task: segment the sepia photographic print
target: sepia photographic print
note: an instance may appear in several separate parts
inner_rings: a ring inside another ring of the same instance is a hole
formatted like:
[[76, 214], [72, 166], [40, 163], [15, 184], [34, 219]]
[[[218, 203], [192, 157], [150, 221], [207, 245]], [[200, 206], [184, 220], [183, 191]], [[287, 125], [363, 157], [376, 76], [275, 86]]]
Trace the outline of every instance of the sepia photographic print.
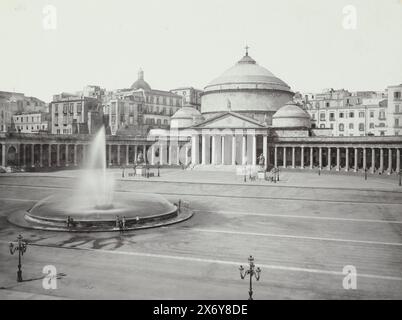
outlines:
[[[147, 316], [179, 318], [208, 315], [225, 318], [249, 315], [254, 300], [400, 300], [402, 296], [402, 188], [401, 184], [402, 120], [402, 0], [275, 1], [271, 0], [111, 0], [0, 0], [0, 300], [152, 300]], [[185, 301], [204, 301], [193, 307]]]

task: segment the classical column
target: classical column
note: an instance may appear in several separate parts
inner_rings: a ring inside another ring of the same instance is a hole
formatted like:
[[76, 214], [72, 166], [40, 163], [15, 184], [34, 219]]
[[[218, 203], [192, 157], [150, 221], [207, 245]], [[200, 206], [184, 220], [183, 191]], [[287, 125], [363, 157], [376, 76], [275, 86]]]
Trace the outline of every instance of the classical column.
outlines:
[[398, 174], [400, 171], [400, 150], [398, 147], [396, 150], [396, 173]]
[[206, 155], [206, 135], [204, 134], [202, 134], [202, 165], [206, 165], [207, 158]]
[[189, 149], [188, 145], [186, 143], [185, 148], [185, 165], [188, 165], [189, 161], [188, 153]]
[[148, 162], [147, 149], [146, 151], [147, 147], [146, 145], [143, 145], [143, 160], [146, 164]]
[[60, 144], [57, 143], [56, 146], [56, 166], [59, 167], [60, 165]]
[[247, 161], [246, 144], [247, 143], [246, 139], [247, 139], [246, 135], [243, 135], [242, 138], [242, 164], [245, 165]]
[[374, 173], [375, 171], [375, 148], [371, 148], [371, 173]]
[[390, 148], [388, 148], [388, 164], [387, 173], [389, 176], [392, 172], [392, 149]]
[[336, 167], [336, 171], [340, 171], [340, 149], [338, 146], [336, 149], [336, 162], [337, 160], [336, 164], [337, 162]]
[[292, 147], [292, 167], [294, 170], [295, 166], [295, 147]]
[[128, 167], [129, 163], [129, 145], [126, 145], [126, 164]]
[[3, 142], [2, 147], [2, 166], [5, 167], [6, 165], [6, 146]]
[[217, 164], [216, 159], [216, 135], [214, 135], [216, 134], [212, 135], [212, 163], [210, 163], [214, 165]]
[[65, 146], [65, 166], [68, 167], [69, 165], [69, 146], [67, 143]]
[[232, 165], [236, 165], [236, 136], [234, 135], [232, 135]]
[[43, 167], [43, 144], [38, 145], [40, 146], [39, 153], [39, 163], [40, 167]]
[[34, 149], [34, 146], [36, 145], [32, 144], [31, 145], [31, 166], [34, 167], [35, 165]]
[[367, 167], [367, 162], [366, 155], [367, 157], [366, 149], [367, 148], [363, 147], [363, 170], [366, 171]]
[[274, 167], [277, 168], [278, 166], [278, 148], [275, 144], [274, 151]]
[[87, 144], [83, 144], [82, 147], [82, 161], [85, 165], [86, 162], [87, 156]]
[[327, 150], [328, 151], [327, 160], [327, 169], [330, 170], [331, 170], [331, 149], [329, 146]]
[[112, 163], [112, 146], [110, 143], [108, 146], [108, 152], [109, 164], [111, 167]]
[[[191, 161], [193, 165], [199, 163], [199, 136], [197, 135], [193, 135], [192, 138], [192, 150], [191, 148], [192, 153], [192, 157]], [[202, 149], [203, 147], [203, 160], [205, 156], [205, 140], [203, 140]]]
[[304, 169], [304, 146], [301, 146], [301, 157], [300, 168], [303, 169]]
[[23, 144], [23, 166], [26, 167], [26, 144]]
[[314, 161], [313, 156], [313, 147], [310, 147], [310, 169], [313, 169], [313, 159]]
[[[154, 165], [155, 163], [155, 152], [154, 143], [151, 147], [151, 165]], [[160, 153], [159, 154], [160, 156]]]
[[74, 144], [74, 166], [77, 166], [77, 144]]
[[319, 168], [322, 169], [322, 147], [319, 147]]
[[166, 151], [167, 144], [166, 146], [165, 141], [160, 141], [159, 146], [159, 164], [161, 165], [165, 164], [165, 160], [166, 154], [165, 154], [167, 150]]
[[120, 157], [120, 144], [118, 144], [117, 147], [117, 164], [120, 165], [121, 164]]
[[138, 146], [136, 145], [134, 145], [134, 157], [133, 162], [135, 163], [137, 162], [138, 154]]
[[345, 149], [345, 171], [349, 171], [349, 149], [347, 146]]
[[252, 137], [252, 165], [255, 166], [256, 164], [256, 147], [257, 141], [256, 143], [257, 137], [255, 133]]
[[287, 162], [286, 155], [287, 147], [284, 146], [283, 149], [283, 168], [286, 168]]
[[224, 165], [225, 165], [225, 135], [222, 135], [221, 138], [221, 164]]
[[354, 148], [354, 172], [357, 172], [358, 170], [358, 148]]
[[379, 172], [382, 173], [383, 173], [384, 167], [384, 152], [383, 148], [380, 148], [380, 165]]
[[267, 136], [265, 135], [263, 135], [263, 149], [264, 165], [264, 170], [266, 170], [268, 165], [268, 153]]
[[50, 143], [48, 146], [48, 166], [51, 167], [52, 163], [51, 165], [52, 161], [50, 160], [52, 160], [51, 156], [52, 146]]
[[[177, 141], [176, 156], [177, 154], [176, 159], [177, 157], [176, 161], [176, 164], [179, 165], [180, 165], [180, 146], [178, 142]], [[187, 161], [188, 155], [187, 157], [188, 153], [188, 148], [186, 144], [185, 148], [185, 152], [186, 152], [184, 160], [184, 164], [187, 165]]]

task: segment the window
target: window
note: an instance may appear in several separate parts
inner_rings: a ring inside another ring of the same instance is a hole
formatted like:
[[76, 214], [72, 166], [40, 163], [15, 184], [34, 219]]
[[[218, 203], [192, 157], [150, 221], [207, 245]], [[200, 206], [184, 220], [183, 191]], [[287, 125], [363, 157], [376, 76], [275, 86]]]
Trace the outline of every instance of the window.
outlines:
[[326, 107], [329, 107], [330, 105], [330, 103], [328, 102], [326, 102]]
[[342, 112], [339, 113], [339, 118], [344, 118], [344, 113]]
[[339, 131], [344, 131], [344, 124], [339, 124]]
[[354, 118], [354, 112], [349, 112], [349, 116], [350, 118]]
[[325, 124], [320, 124], [320, 128], [325, 128]]
[[385, 120], [386, 119], [385, 114], [385, 110], [380, 110], [379, 115], [379, 119], [381, 120]]
[[[400, 111], [400, 105], [395, 105], [395, 113], [399, 113]], [[18, 121], [18, 118], [17, 119]]]
[[364, 131], [364, 123], [359, 123], [359, 131]]
[[332, 122], [330, 125], [331, 130], [332, 129], [334, 128], [334, 124]]
[[354, 124], [352, 123], [349, 124], [349, 129], [354, 129]]
[[320, 113], [320, 119], [321, 121], [325, 121], [325, 113]]
[[370, 129], [373, 129], [374, 127], [374, 123], [370, 123], [369, 126]]
[[364, 111], [360, 111], [359, 114], [359, 118], [364, 118], [365, 116], [365, 112]]
[[395, 126], [399, 126], [399, 120], [397, 117], [395, 120]]
[[374, 118], [374, 111], [370, 111], [370, 118]]
[[401, 98], [401, 92], [397, 91], [395, 92], [394, 93], [394, 99], [396, 100]]
[[335, 114], [331, 112], [329, 117], [331, 117], [329, 119], [330, 121], [334, 121], [335, 119]]

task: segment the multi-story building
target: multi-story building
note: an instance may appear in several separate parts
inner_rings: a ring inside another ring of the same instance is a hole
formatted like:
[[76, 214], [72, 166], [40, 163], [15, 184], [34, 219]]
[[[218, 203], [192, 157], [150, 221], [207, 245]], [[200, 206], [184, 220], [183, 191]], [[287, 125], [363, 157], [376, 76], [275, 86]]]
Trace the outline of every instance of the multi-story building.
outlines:
[[48, 113], [41, 112], [37, 112], [33, 113], [29, 112], [27, 113], [21, 113], [13, 115], [12, 118], [13, 129], [18, 132], [23, 133], [33, 133], [46, 132], [48, 131], [49, 115]]
[[13, 107], [12, 104], [9, 99], [4, 98], [0, 96], [0, 132], [7, 132], [11, 129], [12, 121], [12, 111]]
[[388, 130], [390, 135], [402, 135], [402, 84], [388, 87], [388, 101], [387, 116], [387, 120]]
[[53, 96], [53, 100], [50, 105], [51, 126], [50, 131], [53, 134], [65, 134], [84, 133], [93, 134], [103, 123], [103, 114], [100, 102], [95, 98], [74, 95], [66, 93]]
[[120, 89], [112, 92], [108, 92], [104, 102], [104, 112], [107, 116], [111, 134], [115, 134], [121, 129], [129, 133], [147, 132], [149, 129], [158, 128], [168, 128], [170, 124], [170, 118], [182, 105], [182, 97], [169, 91], [158, 90], [152, 89], [148, 83], [144, 79], [144, 73], [141, 69], [138, 73], [138, 78], [129, 89]]
[[9, 100], [12, 104], [12, 113], [14, 114], [18, 112], [48, 112], [48, 104], [41, 100], [35, 97], [30, 97], [26, 96], [22, 93], [14, 92], [0, 91], [0, 98]]
[[[311, 117], [313, 128], [320, 129], [330, 130], [332, 136], [369, 136], [371, 135], [380, 136], [400, 134], [398, 130], [390, 131], [390, 124], [397, 124], [395, 118], [398, 115], [390, 112], [390, 96], [385, 92], [366, 91], [352, 92], [343, 89], [339, 90], [330, 89], [318, 94], [304, 94], [304, 107]], [[396, 104], [392, 110], [396, 111], [399, 110]]]
[[201, 96], [203, 92], [202, 90], [196, 89], [192, 87], [181, 87], [174, 89], [170, 90], [171, 92], [181, 96], [182, 98], [182, 106], [185, 107], [192, 107], [200, 111], [201, 105]]

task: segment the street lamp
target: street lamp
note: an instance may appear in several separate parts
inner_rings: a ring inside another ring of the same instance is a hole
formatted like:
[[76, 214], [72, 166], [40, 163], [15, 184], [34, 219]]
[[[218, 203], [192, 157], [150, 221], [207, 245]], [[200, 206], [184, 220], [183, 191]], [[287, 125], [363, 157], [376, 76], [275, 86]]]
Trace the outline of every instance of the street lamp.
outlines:
[[159, 178], [160, 176], [160, 163], [158, 160], [157, 167], [158, 171], [157, 172]]
[[321, 166], [319, 166], [318, 174], [320, 177], [321, 173]]
[[364, 169], [365, 175], [365, 180], [367, 180], [367, 168]]
[[399, 186], [401, 186], [402, 184], [401, 178], [402, 176], [402, 169], [398, 171], [400, 172], [398, 173], [399, 177]]
[[281, 180], [279, 178], [280, 169], [278, 168], [276, 169], [277, 175], [277, 181]]
[[239, 269], [240, 271], [240, 275], [241, 279], [244, 279], [248, 274], [249, 276], [249, 300], [253, 300], [252, 295], [253, 295], [252, 286], [252, 277], [254, 276], [257, 281], [260, 279], [260, 274], [261, 270], [258, 266], [255, 270], [254, 259], [251, 255], [250, 255], [248, 259], [249, 263], [249, 269], [247, 270], [246, 271], [242, 265], [241, 265]]
[[17, 238], [17, 240], [15, 243], [11, 242], [10, 241], [9, 247], [10, 253], [13, 255], [17, 250], [19, 254], [18, 267], [17, 276], [17, 280], [18, 282], [22, 282], [23, 281], [22, 279], [21, 260], [21, 256], [26, 252], [27, 246], [27, 241], [23, 239], [23, 238], [20, 234]]

